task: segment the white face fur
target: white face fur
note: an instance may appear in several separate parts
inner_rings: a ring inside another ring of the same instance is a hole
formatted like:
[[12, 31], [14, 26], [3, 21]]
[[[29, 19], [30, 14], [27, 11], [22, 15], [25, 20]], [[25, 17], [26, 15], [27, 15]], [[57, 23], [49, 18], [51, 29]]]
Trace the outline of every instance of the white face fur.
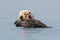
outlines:
[[33, 19], [34, 17], [30, 11], [26, 10], [21, 10], [19, 14], [19, 15], [18, 19], [20, 20], [21, 15], [23, 18], [23, 20], [30, 20], [30, 18]]

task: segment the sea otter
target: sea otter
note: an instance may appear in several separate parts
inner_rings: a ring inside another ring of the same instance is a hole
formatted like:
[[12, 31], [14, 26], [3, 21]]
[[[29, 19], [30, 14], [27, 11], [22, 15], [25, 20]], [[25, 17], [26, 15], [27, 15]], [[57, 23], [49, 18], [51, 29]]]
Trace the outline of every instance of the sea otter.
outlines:
[[30, 11], [26, 10], [21, 10], [23, 11], [20, 11], [18, 18], [15, 22], [14, 24], [16, 24], [16, 27], [20, 27], [31, 28], [45, 28], [49, 27], [40, 21], [35, 19], [34, 18], [34, 17]]
[[17, 23], [16, 26], [16, 27], [20, 27], [31, 28], [47, 28], [48, 26], [43, 23], [42, 22], [35, 19], [31, 19], [31, 20], [22, 21]]

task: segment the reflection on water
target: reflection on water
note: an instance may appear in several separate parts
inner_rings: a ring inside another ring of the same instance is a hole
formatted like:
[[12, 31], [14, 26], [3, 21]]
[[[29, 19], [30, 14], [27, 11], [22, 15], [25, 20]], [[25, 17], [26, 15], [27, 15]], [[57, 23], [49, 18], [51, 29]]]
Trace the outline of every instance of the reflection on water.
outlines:
[[57, 30], [59, 29], [49, 28], [17, 28], [19, 35], [21, 40], [41, 40], [39, 39], [44, 40], [54, 39], [55, 37], [55, 40], [59, 39], [59, 35], [60, 31]]
[[[29, 33], [37, 33], [41, 31], [38, 27], [38, 29], [30, 28], [23, 28], [23, 29], [22, 33], [26, 33], [24, 34]], [[20, 30], [19, 28], [19, 32], [22, 32]]]
[[[19, 28], [17, 29], [20, 36], [20, 39], [23, 40], [35, 40], [36, 35], [35, 37], [35, 35], [40, 33], [40, 31], [44, 31], [39, 28]], [[42, 27], [42, 29], [43, 29], [43, 28]]]

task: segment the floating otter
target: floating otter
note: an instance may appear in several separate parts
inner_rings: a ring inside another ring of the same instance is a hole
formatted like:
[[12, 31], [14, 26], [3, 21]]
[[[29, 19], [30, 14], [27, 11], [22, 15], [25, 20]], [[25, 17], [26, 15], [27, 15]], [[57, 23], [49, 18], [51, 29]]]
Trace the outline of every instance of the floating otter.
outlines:
[[16, 23], [16, 27], [20, 27], [31, 28], [47, 28], [48, 26], [43, 23], [42, 22], [35, 19], [30, 19], [32, 20], [20, 21]]
[[23, 11], [20, 11], [18, 19], [16, 20], [14, 24], [16, 24], [16, 27], [20, 27], [31, 28], [45, 28], [49, 27], [40, 21], [35, 19], [34, 18], [34, 17], [30, 11], [26, 10], [21, 10]]

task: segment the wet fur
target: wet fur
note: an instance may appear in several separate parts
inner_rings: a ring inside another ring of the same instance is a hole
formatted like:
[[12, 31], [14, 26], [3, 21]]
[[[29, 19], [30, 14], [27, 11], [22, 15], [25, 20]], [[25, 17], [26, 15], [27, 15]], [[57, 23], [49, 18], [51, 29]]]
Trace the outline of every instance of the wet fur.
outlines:
[[[40, 21], [35, 19], [34, 18], [32, 15], [33, 14], [27, 10], [24, 10], [22, 11], [21, 11], [18, 18], [15, 22], [14, 24], [16, 24], [16, 27], [20, 27], [31, 28], [46, 28], [49, 27]], [[27, 11], [29, 12], [25, 14], [29, 14], [28, 15], [29, 16], [25, 17], [26, 15], [24, 15], [24, 11], [26, 12], [27, 12]], [[22, 12], [23, 12], [23, 13], [22, 14]]]
[[32, 19], [30, 20], [23, 21], [19, 22], [21, 21], [18, 22], [17, 20], [16, 27], [20, 27], [31, 28], [48, 28], [48, 26], [43, 23], [42, 22], [35, 19]]

